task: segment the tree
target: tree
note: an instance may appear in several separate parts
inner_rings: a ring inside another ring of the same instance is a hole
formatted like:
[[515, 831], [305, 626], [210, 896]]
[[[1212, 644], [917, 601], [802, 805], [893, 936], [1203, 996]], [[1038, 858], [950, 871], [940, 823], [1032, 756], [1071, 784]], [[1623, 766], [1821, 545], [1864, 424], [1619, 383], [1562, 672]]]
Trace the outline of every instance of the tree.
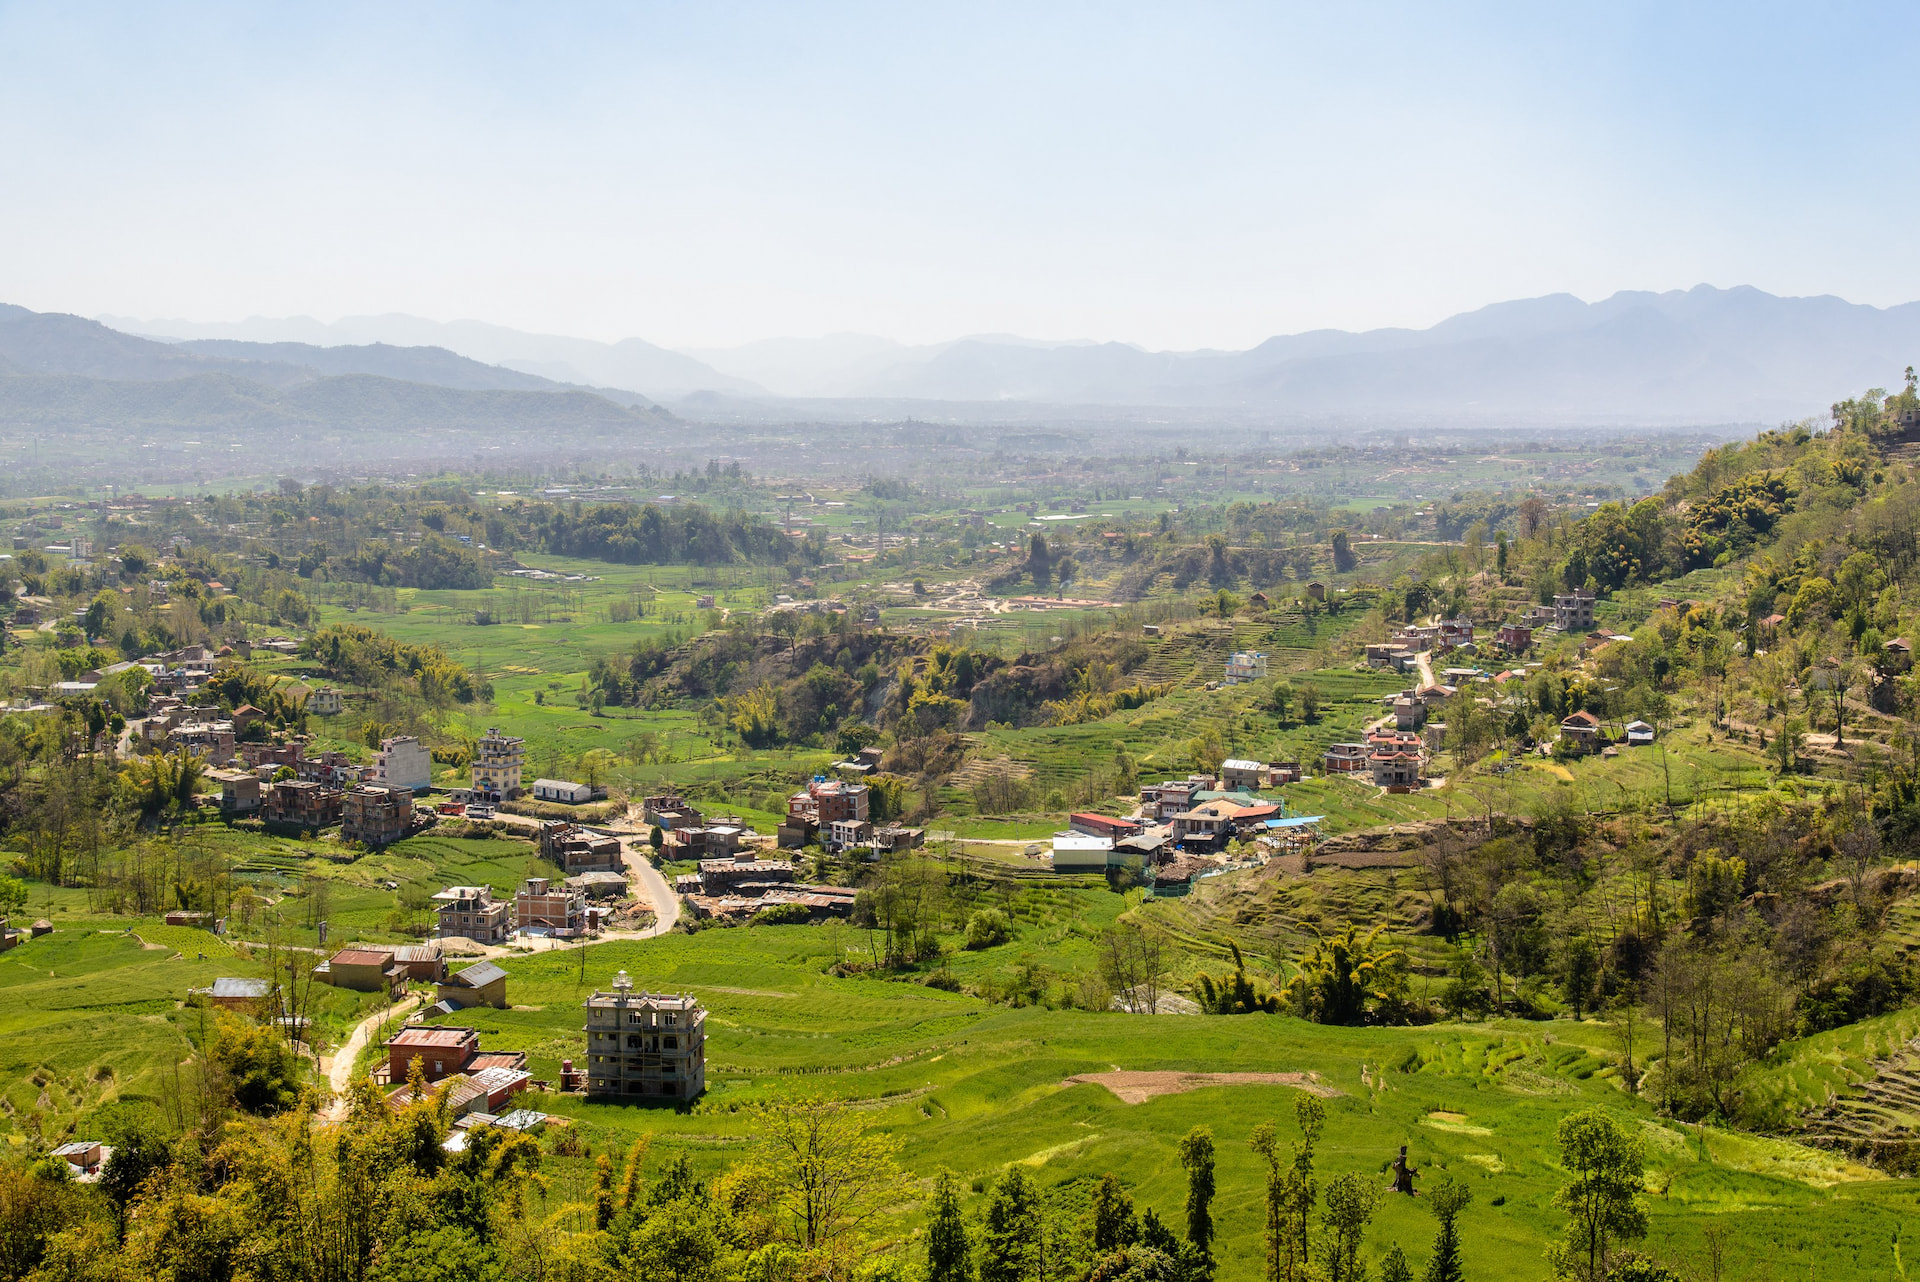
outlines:
[[1574, 1177], [1555, 1194], [1554, 1204], [1570, 1216], [1566, 1239], [1549, 1250], [1549, 1258], [1557, 1278], [1596, 1282], [1606, 1279], [1620, 1243], [1644, 1238], [1648, 1220], [1639, 1196], [1644, 1186], [1645, 1147], [1639, 1135], [1621, 1126], [1602, 1110], [1590, 1109], [1563, 1118], [1557, 1129], [1563, 1167]]
[[1161, 985], [1170, 967], [1163, 939], [1156, 930], [1123, 921], [1102, 934], [1100, 942], [1100, 972], [1108, 986], [1130, 1013], [1149, 1014], [1157, 1012]]
[[1463, 1282], [1465, 1276], [1460, 1254], [1460, 1239], [1457, 1222], [1460, 1214], [1471, 1200], [1471, 1193], [1465, 1184], [1448, 1176], [1430, 1193], [1427, 1205], [1438, 1221], [1433, 1251], [1424, 1274], [1424, 1282]]
[[761, 1157], [777, 1204], [792, 1217], [795, 1240], [806, 1250], [831, 1245], [866, 1221], [895, 1189], [898, 1171], [894, 1158], [897, 1143], [890, 1137], [870, 1132], [862, 1118], [838, 1101], [805, 1097], [755, 1106], [763, 1146]]
[[0, 874], [0, 918], [16, 916], [24, 911], [29, 901], [28, 891], [24, 882], [16, 878]]
[[1303, 1093], [1296, 1099], [1295, 1112], [1302, 1139], [1294, 1146], [1291, 1163], [1284, 1169], [1280, 1164], [1275, 1131], [1271, 1123], [1263, 1123], [1255, 1129], [1250, 1141], [1252, 1149], [1263, 1158], [1266, 1168], [1266, 1237], [1268, 1282], [1305, 1282], [1311, 1275], [1310, 1220], [1319, 1189], [1314, 1178], [1314, 1151], [1325, 1120], [1325, 1108], [1316, 1097]]
[[943, 1170], [936, 1178], [927, 1233], [928, 1251], [927, 1282], [971, 1282], [973, 1274], [968, 1230], [951, 1173]]
[[607, 1154], [601, 1153], [595, 1157], [595, 1228], [605, 1231], [612, 1222], [615, 1211], [611, 1164]]
[[994, 1184], [980, 1229], [978, 1282], [1023, 1282], [1037, 1275], [1040, 1260], [1042, 1222], [1038, 1191], [1021, 1165], [1010, 1166]]
[[1302, 687], [1299, 693], [1302, 720], [1309, 724], [1317, 724], [1320, 718], [1320, 694], [1315, 686], [1307, 685]]
[[1326, 1188], [1322, 1218], [1326, 1231], [1325, 1254], [1327, 1282], [1364, 1282], [1365, 1269], [1359, 1255], [1366, 1228], [1378, 1205], [1378, 1192], [1374, 1184], [1356, 1173], [1348, 1172], [1332, 1179]]
[[1092, 1244], [1096, 1252], [1104, 1254], [1131, 1245], [1138, 1240], [1139, 1232], [1132, 1199], [1114, 1175], [1108, 1173], [1103, 1175], [1095, 1190], [1088, 1212]]
[[1404, 993], [1406, 957], [1404, 950], [1377, 947], [1375, 942], [1383, 927], [1377, 927], [1366, 936], [1359, 936], [1357, 926], [1352, 925], [1341, 935], [1319, 941], [1305, 958], [1285, 991], [1285, 1004], [1295, 1015], [1324, 1024], [1360, 1024], [1371, 1007], [1395, 1002]]
[[660, 826], [656, 824], [650, 827], [648, 838], [648, 845], [656, 853], [662, 849], [664, 842], [664, 835]]
[[299, 1097], [299, 1063], [293, 1051], [273, 1029], [225, 1011], [218, 1011], [208, 1052], [210, 1064], [217, 1069], [235, 1104], [249, 1112], [265, 1115], [279, 1112], [292, 1106]]
[[1214, 1231], [1211, 1215], [1211, 1204], [1216, 1190], [1214, 1138], [1211, 1129], [1205, 1126], [1194, 1126], [1180, 1142], [1176, 1151], [1186, 1174], [1187, 1185], [1185, 1207], [1187, 1240], [1198, 1260], [1202, 1262], [1202, 1276], [1210, 1278], [1212, 1271], [1211, 1243]]
[[1343, 529], [1337, 529], [1330, 532], [1330, 538], [1333, 566], [1335, 573], [1345, 573], [1355, 568], [1357, 561], [1351, 549], [1349, 533]]
[[1262, 1012], [1277, 1015], [1284, 1004], [1280, 996], [1267, 990], [1263, 984], [1247, 975], [1244, 960], [1237, 942], [1229, 942], [1235, 964], [1233, 974], [1216, 977], [1202, 973], [1196, 981], [1196, 991], [1200, 1005], [1206, 1013], [1232, 1015]]

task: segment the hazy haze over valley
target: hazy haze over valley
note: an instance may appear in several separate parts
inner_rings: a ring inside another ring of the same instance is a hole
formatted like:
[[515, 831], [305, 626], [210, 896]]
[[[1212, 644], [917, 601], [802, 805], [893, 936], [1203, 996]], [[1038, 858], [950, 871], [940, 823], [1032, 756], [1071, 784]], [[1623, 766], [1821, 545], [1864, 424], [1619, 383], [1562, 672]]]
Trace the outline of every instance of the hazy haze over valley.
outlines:
[[[480, 362], [564, 383], [623, 389], [667, 402], [709, 392], [777, 413], [784, 399], [803, 398], [807, 415], [862, 414], [868, 402], [962, 404], [1013, 402], [1038, 406], [1204, 408], [1289, 418], [1419, 415], [1423, 421], [1475, 425], [1691, 425], [1706, 422], [1769, 422], [1817, 414], [1832, 400], [1833, 389], [1887, 382], [1920, 350], [1920, 303], [1878, 309], [1832, 297], [1782, 298], [1749, 288], [1700, 287], [1662, 292], [1623, 291], [1589, 304], [1567, 293], [1501, 303], [1450, 318], [1428, 329], [1320, 330], [1274, 337], [1246, 351], [1154, 351], [1124, 343], [1050, 342], [989, 334], [918, 346], [862, 334], [770, 339], [734, 347], [676, 352], [635, 337], [615, 343], [528, 333], [474, 321], [439, 323], [408, 316], [347, 317], [330, 324], [303, 317], [217, 324], [102, 317], [119, 330], [178, 340], [194, 352], [235, 355], [247, 343], [432, 345]], [[262, 347], [253, 359], [266, 359], [281, 349]], [[696, 417], [710, 399], [686, 407]]]

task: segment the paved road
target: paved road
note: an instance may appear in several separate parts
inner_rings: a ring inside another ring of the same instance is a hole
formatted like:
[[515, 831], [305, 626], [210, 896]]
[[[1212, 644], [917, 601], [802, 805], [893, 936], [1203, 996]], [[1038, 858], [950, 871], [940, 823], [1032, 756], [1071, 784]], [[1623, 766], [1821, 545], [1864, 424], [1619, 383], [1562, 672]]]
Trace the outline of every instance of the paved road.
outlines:
[[681, 916], [681, 900], [659, 870], [651, 864], [644, 855], [629, 847], [625, 852], [626, 865], [653, 906], [656, 920], [652, 926], [638, 932], [609, 932], [601, 938], [611, 937], [645, 939], [662, 935], [673, 929]]
[[[678, 922], [682, 913], [681, 900], [662, 874], [648, 860], [644, 852], [645, 830], [624, 822], [581, 825], [587, 828], [616, 836], [622, 840], [624, 862], [630, 876], [654, 912], [655, 920], [651, 926], [638, 930], [607, 929], [591, 942], [650, 939], [668, 933]], [[516, 941], [515, 946], [498, 946], [485, 949], [486, 956], [511, 955], [513, 948], [531, 945], [538, 950], [572, 946], [570, 942], [533, 937]], [[516, 815], [502, 811], [495, 814], [495, 820], [519, 828], [537, 830], [541, 821], [532, 817]]]

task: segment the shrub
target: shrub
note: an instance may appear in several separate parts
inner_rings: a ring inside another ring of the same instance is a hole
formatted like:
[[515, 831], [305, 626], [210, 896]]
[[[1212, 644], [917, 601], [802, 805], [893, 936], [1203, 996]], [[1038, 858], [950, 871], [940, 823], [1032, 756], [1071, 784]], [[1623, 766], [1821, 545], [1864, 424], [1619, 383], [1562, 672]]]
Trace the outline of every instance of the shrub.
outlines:
[[1010, 934], [1011, 924], [1005, 912], [995, 907], [976, 911], [969, 918], [966, 930], [966, 947], [971, 950], [982, 949], [1006, 942]]

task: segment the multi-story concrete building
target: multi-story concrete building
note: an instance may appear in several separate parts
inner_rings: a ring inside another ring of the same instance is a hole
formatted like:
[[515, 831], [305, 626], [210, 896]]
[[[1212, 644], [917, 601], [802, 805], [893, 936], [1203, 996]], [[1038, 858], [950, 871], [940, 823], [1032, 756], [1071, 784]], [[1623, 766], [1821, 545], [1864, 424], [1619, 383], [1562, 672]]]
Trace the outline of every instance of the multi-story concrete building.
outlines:
[[1579, 588], [1570, 593], [1555, 595], [1553, 600], [1554, 626], [1563, 631], [1587, 630], [1593, 627], [1595, 593], [1589, 589]]
[[494, 900], [492, 889], [486, 886], [452, 886], [431, 897], [438, 905], [438, 937], [443, 938], [468, 938], [483, 944], [499, 944], [505, 942], [510, 932], [514, 904], [510, 900]]
[[344, 697], [338, 689], [324, 688], [311, 693], [307, 701], [306, 710], [310, 713], [323, 716], [339, 715], [344, 709]]
[[372, 781], [383, 786], [415, 792], [425, 791], [431, 786], [432, 760], [429, 750], [413, 736], [396, 736], [382, 739], [374, 758]]
[[631, 980], [623, 970], [614, 978], [612, 992], [596, 992], [586, 1000], [587, 1095], [591, 1099], [694, 1099], [705, 1091], [704, 1008], [691, 996], [634, 992]]
[[471, 770], [472, 790], [478, 798], [495, 802], [513, 798], [522, 792], [522, 775], [525, 763], [525, 742], [522, 738], [505, 735], [496, 728], [489, 728], [486, 735], [476, 743]]
[[1236, 652], [1229, 657], [1225, 666], [1225, 680], [1228, 685], [1241, 684], [1266, 678], [1268, 674], [1268, 656], [1263, 652]]
[[324, 751], [314, 756], [301, 758], [293, 766], [299, 781], [315, 783], [334, 790], [342, 791], [363, 782], [363, 769], [344, 753], [336, 751]]
[[207, 777], [221, 786], [221, 810], [224, 815], [249, 815], [257, 813], [261, 806], [261, 790], [259, 777], [251, 772], [229, 771], [211, 771]]
[[412, 794], [406, 788], [374, 785], [358, 785], [343, 795], [341, 838], [350, 841], [358, 841], [369, 846], [383, 846], [405, 838], [410, 831], [413, 812]]

